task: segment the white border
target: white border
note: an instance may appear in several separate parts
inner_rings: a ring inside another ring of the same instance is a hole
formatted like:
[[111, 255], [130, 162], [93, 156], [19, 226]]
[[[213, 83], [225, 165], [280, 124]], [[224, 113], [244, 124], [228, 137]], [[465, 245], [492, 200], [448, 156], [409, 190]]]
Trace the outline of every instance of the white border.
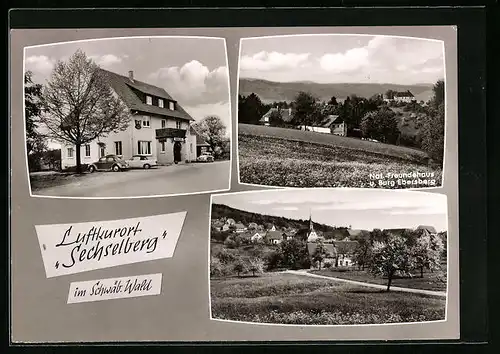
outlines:
[[[208, 233], [209, 237], [208, 244], [208, 268], [207, 272], [208, 282], [209, 318], [212, 321], [223, 322], [237, 324], [243, 324], [261, 326], [276, 326], [304, 328], [331, 328], [346, 327], [350, 328], [354, 327], [398, 326], [411, 326], [432, 323], [446, 323], [448, 320], [449, 286], [450, 278], [449, 270], [450, 266], [449, 230], [448, 205], [448, 196], [445, 194], [431, 192], [397, 189], [399, 190], [383, 189], [359, 188], [348, 188], [354, 190], [370, 193], [379, 191], [393, 193], [418, 193], [422, 194], [443, 196], [446, 200], [446, 211], [445, 215], [447, 222], [447, 240], [446, 244], [447, 248], [447, 263], [445, 309], [445, 318], [442, 320], [413, 322], [404, 322], [386, 323], [331, 325], [284, 324], [272, 323], [263, 323], [246, 321], [226, 320], [212, 317], [211, 282], [210, 276], [211, 244], [211, 223], [212, 217], [213, 195], [210, 195], [209, 226]], [[216, 194], [216, 196], [263, 193], [277, 193], [295, 190], [305, 191], [303, 193], [307, 193], [308, 191], [319, 190], [326, 192], [334, 193], [338, 190], [344, 190], [344, 188], [290, 188], [279, 190], [255, 190], [225, 193]], [[347, 339], [343, 338], [338, 338], [338, 340], [359, 340], [360, 338]], [[372, 339], [374, 340], [383, 340], [382, 339]], [[419, 340], [419, 337], [414, 340]]]
[[[158, 36], [153, 35], [149, 36], [137, 36], [115, 37], [97, 38], [60, 42], [37, 45], [29, 46], [23, 48], [23, 74], [22, 78], [23, 96], [22, 104], [23, 114], [24, 151], [30, 197], [37, 198], [60, 199], [102, 200], [130, 199], [168, 197], [194, 195], [201, 195], [211, 193], [229, 191], [231, 187], [232, 161], [233, 156], [232, 147], [232, 110], [231, 93], [229, 69], [229, 65], [226, 38], [222, 37], [200, 36], [182, 36], [178, 35], [170, 36]], [[24, 85], [24, 75], [26, 71], [25, 66], [27, 49], [61, 45], [71, 43], [112, 40], [141, 39], [144, 38], [158, 39], [162, 38], [177, 39], [212, 39], [223, 40], [225, 52], [225, 64], [227, 72], [229, 125], [228, 127], [230, 142], [230, 152], [228, 180], [228, 187], [224, 189], [199, 191], [195, 192], [179, 193], [156, 195], [133, 196], [113, 197], [83, 197], [61, 196], [52, 196], [33, 194], [31, 186], [31, 180], [29, 170], [27, 149], [26, 138], [26, 117]]]
[[[240, 38], [238, 58], [237, 86], [236, 91], [236, 97], [239, 98], [240, 74], [241, 50], [243, 41], [264, 39], [280, 37], [331, 36], [358, 36], [403, 38], [426, 41], [438, 42], [442, 42], [443, 59], [445, 94], [445, 103], [444, 140], [443, 142], [444, 146], [442, 170], [441, 185], [434, 187], [421, 187], [397, 189], [385, 188], [374, 188], [366, 187], [360, 189], [409, 190], [418, 190], [439, 189], [443, 188], [445, 179], [447, 148], [446, 141], [447, 143], [448, 117], [448, 106], [449, 102], [448, 87], [446, 76], [446, 54], [445, 41], [437, 39], [417, 37], [408, 36], [388, 35], [358, 33], [310, 33], [308, 34], [293, 34], [261, 36]], [[239, 144], [238, 140], [239, 132], [239, 127], [238, 106], [236, 106], [236, 154], [237, 168], [238, 184], [248, 186], [287, 189], [299, 189], [322, 188], [320, 187], [297, 187], [281, 186], [254, 184], [241, 182], [239, 156]], [[348, 188], [355, 189], [360, 187], [321, 187], [324, 188]]]

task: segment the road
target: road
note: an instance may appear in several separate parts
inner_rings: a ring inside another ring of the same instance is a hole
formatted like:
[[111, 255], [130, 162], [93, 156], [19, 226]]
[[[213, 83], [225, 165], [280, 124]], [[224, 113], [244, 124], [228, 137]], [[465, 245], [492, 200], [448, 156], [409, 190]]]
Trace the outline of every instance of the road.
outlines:
[[[375, 288], [377, 289], [386, 290], [387, 286], [383, 285], [369, 283], [338, 278], [320, 275], [310, 273], [305, 270], [296, 271], [292, 270], [288, 270], [283, 273], [307, 276], [316, 278], [327, 279], [351, 284]], [[419, 289], [399, 287], [395, 286], [391, 286], [390, 291], [396, 291], [429, 295], [435, 296], [446, 297], [446, 292], [434, 291]]]
[[230, 161], [219, 161], [221, 162], [183, 164], [167, 166], [161, 166], [147, 170], [131, 170], [123, 172], [96, 172], [88, 174], [74, 182], [58, 186], [33, 191], [34, 195], [66, 197], [125, 197], [154, 196], [202, 192], [229, 189], [229, 181]]

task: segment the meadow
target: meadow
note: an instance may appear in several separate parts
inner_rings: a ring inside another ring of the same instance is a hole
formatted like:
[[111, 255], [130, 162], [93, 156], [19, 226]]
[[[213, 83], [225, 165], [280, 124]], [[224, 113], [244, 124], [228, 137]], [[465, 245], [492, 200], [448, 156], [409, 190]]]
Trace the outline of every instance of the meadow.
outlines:
[[[392, 286], [435, 291], [441, 291], [445, 292], [447, 287], [446, 278], [446, 271], [439, 271], [431, 272], [427, 269], [423, 271], [423, 276], [421, 279], [419, 272], [416, 270], [414, 277], [395, 277], [392, 282]], [[384, 285], [388, 284], [386, 278], [375, 277], [365, 270], [360, 270], [329, 268], [331, 269], [311, 270], [310, 273], [344, 279], [358, 281], [375, 284]], [[446, 269], [446, 264], [444, 264], [442, 269]]]
[[[427, 155], [423, 151], [406, 147], [372, 142], [358, 139], [290, 129], [239, 124], [238, 146], [240, 182], [252, 184], [289, 187], [363, 187], [400, 189], [412, 187], [435, 187], [441, 185], [442, 168], [429, 166]], [[399, 185], [396, 179], [391, 179], [395, 185], [379, 185], [377, 179], [370, 179], [370, 173], [384, 174], [388, 173], [413, 173], [415, 172], [433, 175], [434, 185]]]
[[258, 277], [211, 279], [211, 294], [212, 318], [217, 319], [264, 323], [316, 325], [338, 325], [394, 323], [443, 320], [445, 316], [445, 298], [398, 292], [387, 292], [376, 289], [327, 280], [311, 278], [305, 276], [282, 273], [266, 273]]

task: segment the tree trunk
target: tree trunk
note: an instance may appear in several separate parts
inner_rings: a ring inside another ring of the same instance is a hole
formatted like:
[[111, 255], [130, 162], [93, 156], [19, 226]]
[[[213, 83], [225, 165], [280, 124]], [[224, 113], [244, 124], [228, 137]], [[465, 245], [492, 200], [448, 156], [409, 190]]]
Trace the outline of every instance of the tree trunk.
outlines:
[[80, 174], [82, 173], [81, 158], [81, 144], [76, 144], [76, 173]]
[[389, 292], [390, 290], [390, 288], [392, 281], [393, 274], [391, 272], [388, 276], [388, 279], [387, 290], [385, 291]]
[[422, 265], [420, 268], [420, 278], [423, 278], [423, 272], [424, 268]]

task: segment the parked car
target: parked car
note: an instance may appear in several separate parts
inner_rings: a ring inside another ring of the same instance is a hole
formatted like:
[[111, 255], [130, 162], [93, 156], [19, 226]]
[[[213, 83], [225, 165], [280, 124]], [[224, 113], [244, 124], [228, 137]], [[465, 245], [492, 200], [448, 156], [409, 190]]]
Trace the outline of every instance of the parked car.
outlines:
[[112, 171], [117, 172], [129, 169], [129, 164], [117, 155], [107, 155], [102, 157], [98, 161], [93, 163], [89, 165], [88, 169], [91, 173], [95, 171]]
[[197, 157], [196, 161], [201, 162], [213, 162], [214, 160], [214, 158], [211, 153], [207, 152], [202, 152], [200, 156]]
[[128, 160], [127, 160], [129, 167], [130, 168], [134, 168], [149, 169], [149, 168], [158, 166], [157, 162], [158, 161], [148, 156], [140, 155], [134, 155]]

